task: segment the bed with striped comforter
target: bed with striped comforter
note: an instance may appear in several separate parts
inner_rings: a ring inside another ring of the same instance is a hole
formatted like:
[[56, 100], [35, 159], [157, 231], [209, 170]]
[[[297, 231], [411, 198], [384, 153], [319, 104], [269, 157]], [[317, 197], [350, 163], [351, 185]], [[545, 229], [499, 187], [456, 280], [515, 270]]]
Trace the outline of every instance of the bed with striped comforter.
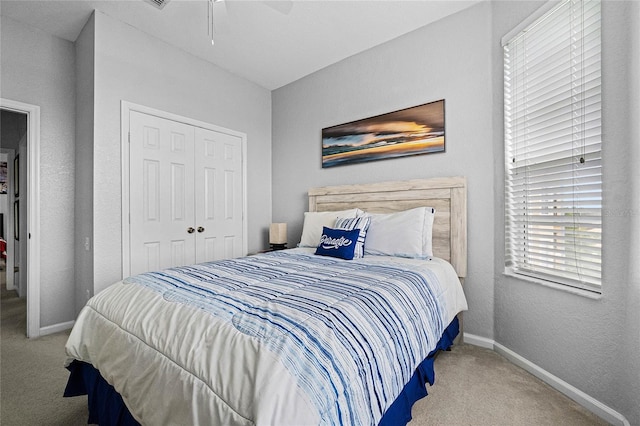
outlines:
[[68, 363], [77, 360], [92, 364], [121, 396], [134, 418], [142, 424], [299, 425], [376, 425], [424, 359], [433, 350], [447, 325], [467, 306], [458, 278], [451, 265], [441, 259], [419, 260], [372, 256], [350, 261], [313, 255], [308, 249], [294, 249], [143, 274], [121, 281], [93, 297], [81, 312], [67, 343]]

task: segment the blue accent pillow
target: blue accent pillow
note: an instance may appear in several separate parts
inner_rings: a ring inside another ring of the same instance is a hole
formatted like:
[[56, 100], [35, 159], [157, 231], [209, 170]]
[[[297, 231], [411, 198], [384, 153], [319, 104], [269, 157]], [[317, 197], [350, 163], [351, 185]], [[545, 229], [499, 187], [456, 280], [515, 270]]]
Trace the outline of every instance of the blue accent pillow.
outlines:
[[353, 259], [356, 246], [360, 231], [359, 229], [349, 230], [328, 228], [324, 226], [320, 242], [315, 253], [317, 255], [330, 256], [349, 260]]

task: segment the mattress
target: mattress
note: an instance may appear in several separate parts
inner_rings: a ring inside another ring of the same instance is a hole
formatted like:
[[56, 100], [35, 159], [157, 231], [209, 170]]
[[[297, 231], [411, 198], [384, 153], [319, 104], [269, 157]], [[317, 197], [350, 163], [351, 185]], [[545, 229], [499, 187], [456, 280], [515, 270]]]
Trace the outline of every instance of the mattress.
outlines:
[[378, 424], [423, 362], [436, 347], [449, 323], [468, 306], [453, 267], [441, 259], [420, 260], [372, 256], [350, 261], [313, 255], [313, 250], [294, 249], [143, 274], [118, 282], [92, 298], [79, 316], [67, 343], [68, 365], [77, 360], [94, 366], [121, 397], [134, 418], [142, 424], [256, 424], [261, 425]]

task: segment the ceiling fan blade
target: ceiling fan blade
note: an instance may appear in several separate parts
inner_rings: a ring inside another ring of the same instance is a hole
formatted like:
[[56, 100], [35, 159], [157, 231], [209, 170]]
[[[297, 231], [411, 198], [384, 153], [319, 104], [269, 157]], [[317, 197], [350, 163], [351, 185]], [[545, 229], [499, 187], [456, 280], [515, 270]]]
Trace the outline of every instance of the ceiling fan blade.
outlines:
[[264, 3], [268, 6], [277, 11], [283, 14], [288, 15], [293, 7], [293, 0], [265, 0]]

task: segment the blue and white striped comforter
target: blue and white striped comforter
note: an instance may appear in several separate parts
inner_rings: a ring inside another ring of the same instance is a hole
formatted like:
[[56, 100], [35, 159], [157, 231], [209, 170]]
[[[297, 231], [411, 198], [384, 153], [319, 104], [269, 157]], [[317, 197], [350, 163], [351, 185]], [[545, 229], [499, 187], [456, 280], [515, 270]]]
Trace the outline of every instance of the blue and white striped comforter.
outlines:
[[[277, 360], [289, 374], [288, 380], [304, 395], [302, 407], [290, 407], [298, 420], [301, 411], [310, 410], [313, 423], [332, 425], [375, 425], [411, 377], [417, 366], [435, 346], [445, 328], [457, 312], [467, 307], [453, 268], [444, 261], [389, 261], [372, 256], [355, 261], [316, 256], [298, 249], [242, 258], [182, 267], [142, 274], [125, 280], [121, 287], [142, 287], [153, 292], [167, 304], [181, 306], [201, 316], [213, 318], [218, 329], [234, 334], [230, 339], [245, 339], [258, 348], [255, 353], [265, 353]], [[253, 398], [240, 388], [235, 396], [223, 397], [224, 403], [254, 424], [287, 423], [287, 405], [295, 404], [290, 400], [270, 403], [280, 412], [273, 414], [244, 412], [236, 398]], [[241, 366], [233, 367], [231, 383], [238, 374], [249, 374], [246, 359]], [[189, 367], [188, 358], [183, 356], [182, 368], [197, 373], [198, 369]], [[182, 351], [174, 354], [168, 349], [166, 357], [180, 360]], [[162, 352], [161, 345], [152, 336], [150, 345]], [[215, 381], [203, 378], [215, 392]], [[254, 384], [265, 391], [272, 385]], [[272, 377], [271, 381], [278, 382], [281, 377]], [[129, 407], [135, 417], [135, 408]], [[208, 370], [205, 374], [217, 374]]]

